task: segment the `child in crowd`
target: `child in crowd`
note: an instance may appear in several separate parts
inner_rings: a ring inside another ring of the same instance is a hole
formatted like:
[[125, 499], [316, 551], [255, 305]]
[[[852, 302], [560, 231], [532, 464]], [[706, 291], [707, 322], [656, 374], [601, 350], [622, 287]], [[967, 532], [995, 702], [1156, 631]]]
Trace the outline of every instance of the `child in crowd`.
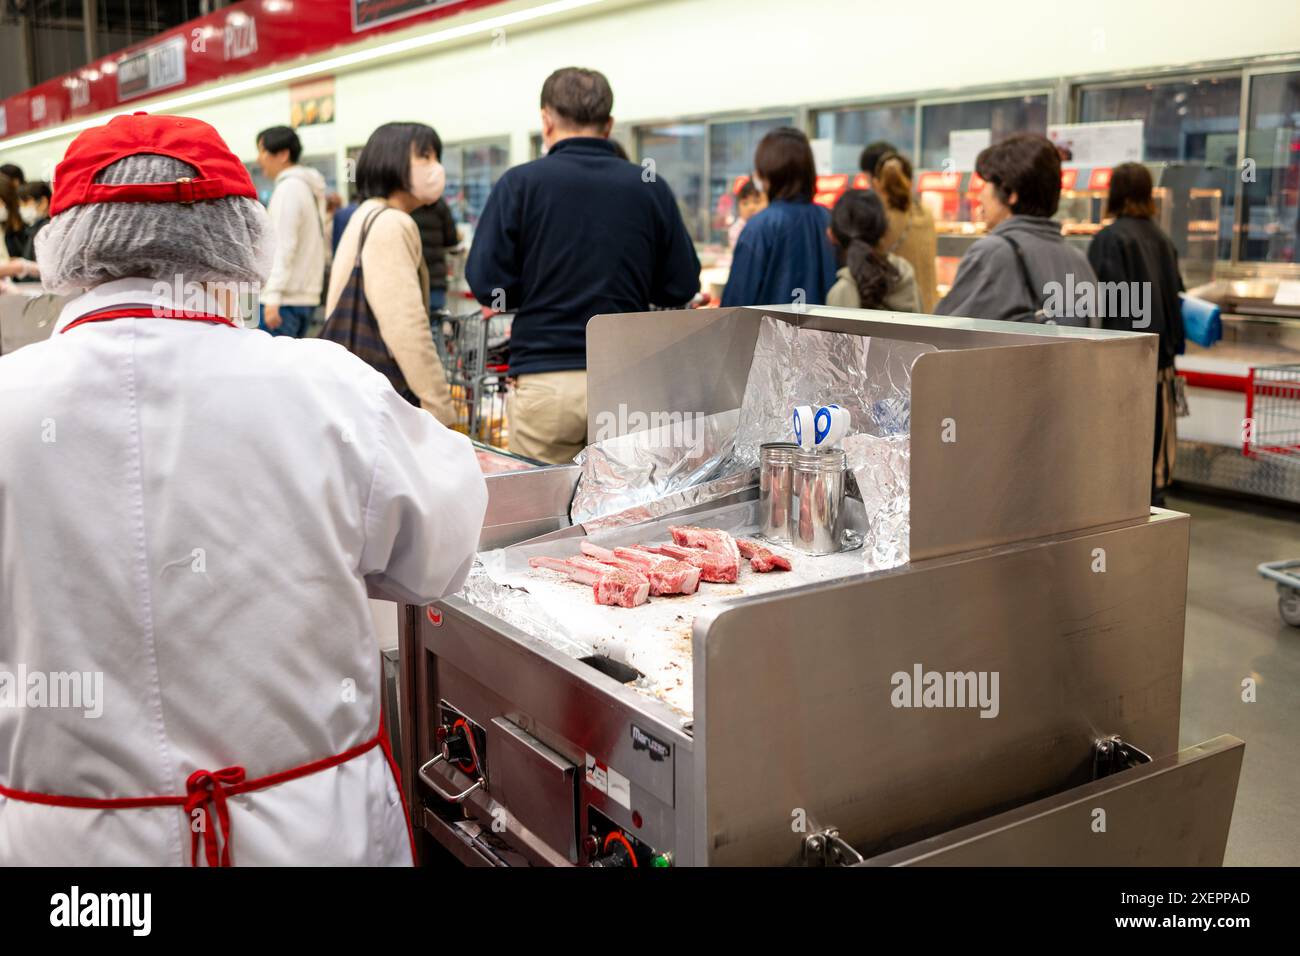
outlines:
[[730, 226], [728, 231], [729, 247], [734, 249], [741, 232], [749, 220], [767, 207], [767, 197], [755, 184], [751, 178], [746, 180], [736, 193], [737, 209], [737, 216]]
[[844, 265], [837, 271], [837, 279], [827, 296], [827, 305], [914, 313], [920, 311], [920, 299], [912, 265], [895, 254], [881, 252], [880, 245], [889, 226], [883, 203], [875, 193], [863, 190], [849, 190], [840, 197], [833, 210], [828, 234]]

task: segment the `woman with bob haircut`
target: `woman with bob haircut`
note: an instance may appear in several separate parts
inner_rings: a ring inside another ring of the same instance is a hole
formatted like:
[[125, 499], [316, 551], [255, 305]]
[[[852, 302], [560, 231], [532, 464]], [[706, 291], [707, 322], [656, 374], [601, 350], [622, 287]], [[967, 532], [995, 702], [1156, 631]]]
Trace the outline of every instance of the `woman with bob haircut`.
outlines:
[[755, 151], [755, 186], [768, 197], [769, 205], [748, 222], [735, 247], [729, 277], [721, 299], [723, 307], [790, 303], [825, 304], [827, 292], [836, 281], [837, 260], [826, 234], [830, 224], [830, 211], [813, 203], [816, 175], [812, 150], [804, 132], [785, 126], [766, 133]]
[[979, 198], [989, 233], [972, 245], [961, 260], [951, 289], [934, 310], [936, 314], [998, 320], [1038, 322], [1072, 326], [1096, 325], [1088, 298], [1078, 302], [1057, 290], [1095, 288], [1096, 277], [1084, 253], [1064, 242], [1059, 224], [1051, 218], [1057, 211], [1061, 186], [1061, 162], [1056, 146], [1045, 137], [1034, 134], [1015, 134], [979, 152], [975, 170], [984, 181]]
[[[353, 314], [362, 306], [372, 315], [382, 341], [357, 354], [387, 374], [400, 395], [434, 415], [445, 426], [455, 422], [450, 392], [432, 335], [428, 312], [429, 280], [419, 228], [410, 213], [441, 198], [445, 185], [445, 171], [440, 162], [442, 142], [434, 129], [424, 124], [395, 122], [379, 126], [369, 138], [358, 159], [356, 171], [358, 205], [340, 239], [334, 257], [326, 303], [327, 324], [321, 335], [329, 339], [341, 300]], [[351, 281], [354, 287], [345, 298]]]
[[1158, 335], [1154, 460], [1151, 504], [1163, 507], [1165, 490], [1172, 479], [1177, 441], [1174, 357], [1184, 351], [1184, 334], [1179, 294], [1184, 288], [1174, 244], [1154, 220], [1153, 180], [1146, 166], [1131, 161], [1113, 168], [1106, 211], [1116, 219], [1094, 237], [1086, 254], [1101, 283], [1141, 283], [1150, 290], [1145, 315], [1104, 316], [1103, 327], [1131, 331], [1144, 331]]

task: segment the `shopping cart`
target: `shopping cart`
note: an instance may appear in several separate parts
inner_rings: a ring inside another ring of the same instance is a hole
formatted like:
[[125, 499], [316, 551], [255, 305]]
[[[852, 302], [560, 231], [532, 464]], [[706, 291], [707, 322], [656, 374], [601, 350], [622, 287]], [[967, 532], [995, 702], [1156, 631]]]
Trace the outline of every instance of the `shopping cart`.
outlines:
[[[1281, 468], [1300, 468], [1300, 363], [1257, 367], [1251, 370], [1247, 398], [1244, 452], [1247, 456], [1271, 463]], [[1259, 564], [1257, 570], [1260, 575], [1275, 582], [1279, 595], [1278, 604], [1280, 616], [1288, 625], [1300, 627], [1300, 559]]]
[[432, 315], [435, 344], [446, 373], [456, 414], [455, 429], [487, 444], [504, 448], [507, 435], [506, 412], [506, 382], [511, 314], [495, 314], [485, 316], [477, 309], [472, 312], [453, 314], [444, 310]]

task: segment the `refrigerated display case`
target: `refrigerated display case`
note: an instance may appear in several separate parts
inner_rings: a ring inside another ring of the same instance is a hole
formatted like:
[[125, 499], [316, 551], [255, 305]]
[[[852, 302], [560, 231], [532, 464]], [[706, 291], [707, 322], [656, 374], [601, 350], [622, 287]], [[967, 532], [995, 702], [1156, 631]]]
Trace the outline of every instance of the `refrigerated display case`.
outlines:
[[1139, 120], [1143, 125], [1142, 160], [1154, 172], [1165, 167], [1198, 168], [1209, 173], [1209, 179], [1197, 185], [1219, 189], [1219, 213], [1227, 219], [1218, 230], [1219, 247], [1211, 256], [1198, 249], [1195, 259], [1228, 259], [1231, 255], [1231, 225], [1234, 208], [1234, 183], [1238, 170], [1238, 132], [1240, 128], [1243, 84], [1241, 75], [1231, 71], [1213, 70], [1144, 78], [1125, 77], [1105, 78], [1076, 87], [1075, 121], [1081, 124]]
[[1221, 236], [1221, 211], [1223, 199], [1220, 170], [1200, 165], [1177, 163], [1149, 164], [1156, 187], [1154, 192], [1157, 208], [1157, 220], [1164, 231], [1173, 241], [1178, 252], [1180, 267], [1186, 287], [1203, 284], [1214, 278]]
[[937, 240], [936, 279], [940, 296], [944, 295], [952, 285], [961, 258], [973, 243], [986, 232], [979, 196], [983, 182], [977, 173], [969, 173], [930, 170], [918, 172], [916, 180], [918, 201], [933, 216]]
[[[1216, 172], [1203, 166], [1178, 163], [1147, 163], [1154, 183], [1153, 196], [1156, 207], [1156, 220], [1176, 246], [1186, 286], [1197, 285], [1212, 279], [1220, 237], [1220, 212], [1223, 191], [1215, 185]], [[1062, 232], [1069, 239], [1075, 240], [1086, 250], [1089, 240], [1113, 220], [1106, 209], [1112, 171], [1110, 167], [1063, 169], [1061, 198], [1055, 218], [1062, 223]]]
[[[1222, 190], [1213, 185], [1216, 173], [1203, 167], [1181, 164], [1147, 164], [1152, 173], [1157, 220], [1177, 247], [1186, 286], [1201, 284], [1213, 278], [1220, 233]], [[937, 238], [936, 270], [941, 294], [951, 285], [959, 261], [973, 243], [987, 232], [979, 197], [984, 182], [978, 173], [932, 171], [922, 171], [917, 178], [918, 201], [934, 215]], [[1092, 238], [1112, 220], [1105, 211], [1112, 171], [1111, 167], [1074, 167], [1062, 169], [1062, 188], [1056, 218], [1067, 241], [1085, 252]]]
[[1063, 236], [1091, 236], [1104, 229], [1106, 200], [1111, 171], [1108, 167], [1089, 170], [1071, 168], [1062, 170], [1062, 186], [1057, 213], [1054, 218], [1061, 223]]

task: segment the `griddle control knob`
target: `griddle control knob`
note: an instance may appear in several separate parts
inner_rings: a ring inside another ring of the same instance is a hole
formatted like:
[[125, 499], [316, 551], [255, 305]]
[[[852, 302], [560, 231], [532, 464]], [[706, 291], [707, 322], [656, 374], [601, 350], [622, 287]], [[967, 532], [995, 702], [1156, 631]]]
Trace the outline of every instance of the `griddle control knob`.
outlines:
[[632, 845], [621, 833], [614, 831], [606, 835], [602, 845], [602, 854], [594, 858], [591, 863], [591, 867], [608, 868], [618, 868], [623, 867], [634, 868], [639, 866]]
[[463, 721], [453, 725], [443, 725], [438, 727], [435, 734], [436, 740], [445, 759], [449, 762], [459, 765], [466, 764], [472, 761], [473, 753], [466, 735], [468, 730]]

